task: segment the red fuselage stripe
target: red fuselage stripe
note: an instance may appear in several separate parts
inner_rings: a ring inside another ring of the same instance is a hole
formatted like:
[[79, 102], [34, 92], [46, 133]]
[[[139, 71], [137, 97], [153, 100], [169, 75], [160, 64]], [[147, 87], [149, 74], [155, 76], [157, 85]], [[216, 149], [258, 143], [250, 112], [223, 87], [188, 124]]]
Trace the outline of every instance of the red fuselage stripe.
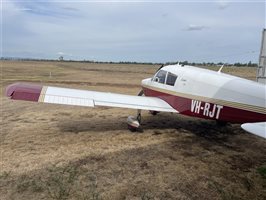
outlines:
[[143, 89], [145, 96], [157, 97], [164, 100], [181, 114], [190, 116], [216, 120], [237, 123], [258, 122], [262, 122], [266, 121], [266, 115], [261, 113], [253, 112], [237, 108], [221, 105], [195, 100], [188, 98], [178, 96], [154, 90], [143, 86]]

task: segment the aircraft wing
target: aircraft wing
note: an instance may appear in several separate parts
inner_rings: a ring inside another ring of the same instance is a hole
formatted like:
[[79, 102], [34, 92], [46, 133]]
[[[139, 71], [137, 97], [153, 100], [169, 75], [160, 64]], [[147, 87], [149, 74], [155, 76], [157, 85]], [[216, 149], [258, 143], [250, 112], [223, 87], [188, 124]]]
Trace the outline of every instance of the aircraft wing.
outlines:
[[242, 128], [248, 132], [264, 138], [266, 139], [266, 122], [259, 122], [255, 123], [246, 123], [241, 125]]
[[17, 100], [22, 100], [40, 102], [56, 104], [71, 105], [90, 107], [100, 106], [115, 107], [137, 109], [157, 111], [166, 112], [178, 112], [167, 103], [160, 98], [140, 96], [126, 95], [114, 93], [100, 92], [84, 90], [63, 88], [59, 87], [43, 86], [30, 84], [20, 83], [15, 83], [8, 86], [6, 90], [6, 95], [12, 99]]

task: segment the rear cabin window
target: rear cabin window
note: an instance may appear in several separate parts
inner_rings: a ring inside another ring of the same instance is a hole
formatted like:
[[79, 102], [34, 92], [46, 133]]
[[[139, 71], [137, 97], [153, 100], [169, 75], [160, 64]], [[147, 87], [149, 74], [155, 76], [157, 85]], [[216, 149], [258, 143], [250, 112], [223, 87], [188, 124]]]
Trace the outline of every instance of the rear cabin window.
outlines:
[[176, 82], [177, 76], [176, 75], [169, 72], [168, 73], [166, 83], [168, 85], [174, 86], [175, 84], [175, 80]]
[[154, 79], [155, 82], [162, 83], [164, 84], [165, 82], [167, 72], [163, 70], [160, 70], [156, 75]]

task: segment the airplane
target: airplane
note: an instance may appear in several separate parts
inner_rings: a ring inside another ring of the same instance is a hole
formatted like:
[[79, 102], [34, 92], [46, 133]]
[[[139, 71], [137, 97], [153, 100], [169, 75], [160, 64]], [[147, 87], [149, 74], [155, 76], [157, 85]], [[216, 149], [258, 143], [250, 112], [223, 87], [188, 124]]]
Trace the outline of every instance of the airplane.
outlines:
[[127, 120], [128, 126], [131, 131], [135, 131], [140, 127], [141, 121], [141, 110], [148, 110], [154, 115], [160, 112], [168, 112], [206, 119], [215, 120], [220, 124], [231, 123], [240, 123], [242, 128], [248, 132], [264, 138], [266, 138], [266, 85], [257, 82], [222, 73], [222, 66], [218, 72], [187, 65], [178, 64], [172, 65], [162, 66], [153, 77], [142, 80], [141, 84], [142, 89], [137, 96], [75, 89], [20, 83], [16, 83], [9, 85], [6, 89], [6, 96], [14, 100], [22, 100], [46, 103], [92, 107], [103, 106], [112, 107], [129, 108], [138, 110], [136, 117], [130, 115]]

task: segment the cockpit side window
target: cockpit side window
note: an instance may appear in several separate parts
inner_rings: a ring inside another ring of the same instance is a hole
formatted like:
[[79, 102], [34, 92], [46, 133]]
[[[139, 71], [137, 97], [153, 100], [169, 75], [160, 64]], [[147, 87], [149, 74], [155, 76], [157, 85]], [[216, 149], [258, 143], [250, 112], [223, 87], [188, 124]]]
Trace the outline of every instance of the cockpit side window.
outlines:
[[167, 72], [163, 70], [160, 70], [153, 79], [153, 81], [160, 83], [163, 83], [164, 85], [165, 81]]
[[168, 72], [166, 83], [168, 85], [174, 86], [177, 78], [177, 75], [176, 75], [172, 73]]

